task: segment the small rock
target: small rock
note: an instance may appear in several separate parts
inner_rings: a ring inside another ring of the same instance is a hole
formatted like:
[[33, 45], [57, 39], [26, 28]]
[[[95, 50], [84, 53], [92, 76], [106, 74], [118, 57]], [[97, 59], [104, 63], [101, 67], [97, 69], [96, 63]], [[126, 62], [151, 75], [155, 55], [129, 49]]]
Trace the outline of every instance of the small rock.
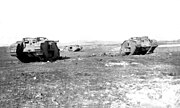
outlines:
[[94, 52], [91, 56], [94, 57], [92, 56], [96, 56], [96, 54]]
[[83, 60], [85, 58], [79, 58], [76, 60]]
[[111, 83], [107, 82], [106, 83], [107, 86], [111, 85]]
[[102, 54], [99, 55], [101, 56], [106, 56], [107, 54], [106, 53], [102, 53]]
[[87, 93], [89, 92], [84, 92], [85, 95], [89, 94]]

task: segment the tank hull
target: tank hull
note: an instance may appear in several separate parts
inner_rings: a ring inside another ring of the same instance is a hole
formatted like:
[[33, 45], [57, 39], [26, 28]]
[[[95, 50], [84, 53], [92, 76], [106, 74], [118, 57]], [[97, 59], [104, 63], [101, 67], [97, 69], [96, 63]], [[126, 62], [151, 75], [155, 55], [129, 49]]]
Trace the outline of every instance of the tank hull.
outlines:
[[133, 37], [128, 40], [125, 40], [121, 45], [120, 54], [123, 55], [143, 55], [153, 53], [153, 52], [158, 45], [156, 40], [151, 40], [147, 37]]
[[16, 57], [22, 62], [26, 63], [30, 62], [43, 61], [54, 61], [58, 59], [59, 59], [60, 55], [60, 52], [57, 46], [55, 41], [46, 40], [42, 40], [38, 41], [38, 38], [33, 38], [31, 39], [26, 39], [26, 40], [24, 39], [23, 41], [19, 41], [15, 43], [10, 46], [10, 52], [11, 56], [15, 56]]
[[143, 55], [153, 53], [153, 52], [157, 46], [149, 46], [147, 47], [136, 47], [136, 49], [133, 54], [134, 55]]

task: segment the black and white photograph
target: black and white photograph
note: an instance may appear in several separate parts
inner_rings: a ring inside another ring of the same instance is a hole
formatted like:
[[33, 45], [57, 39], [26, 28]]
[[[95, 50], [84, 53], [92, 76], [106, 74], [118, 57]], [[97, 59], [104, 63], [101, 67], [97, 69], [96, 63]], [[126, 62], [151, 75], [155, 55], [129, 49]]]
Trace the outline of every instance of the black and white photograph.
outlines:
[[180, 108], [180, 0], [0, 0], [0, 108]]

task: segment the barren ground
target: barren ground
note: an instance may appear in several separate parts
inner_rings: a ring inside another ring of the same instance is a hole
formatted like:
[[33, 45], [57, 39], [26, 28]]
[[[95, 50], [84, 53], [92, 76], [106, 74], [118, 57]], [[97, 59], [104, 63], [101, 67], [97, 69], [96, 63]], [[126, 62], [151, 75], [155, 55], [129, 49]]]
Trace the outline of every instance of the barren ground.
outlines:
[[180, 65], [180, 53], [179, 47], [173, 47], [169, 48], [165, 47], [160, 47], [156, 49], [155, 53], [148, 55], [138, 55], [121, 57], [117, 55], [119, 45], [115, 44], [110, 44], [106, 45], [100, 44], [95, 44], [93, 45], [85, 45], [83, 51], [79, 52], [61, 52], [62, 59], [54, 62], [46, 62], [24, 63], [19, 62], [16, 58], [10, 57], [7, 47], [0, 47], [0, 52], [0, 108], [180, 108]]

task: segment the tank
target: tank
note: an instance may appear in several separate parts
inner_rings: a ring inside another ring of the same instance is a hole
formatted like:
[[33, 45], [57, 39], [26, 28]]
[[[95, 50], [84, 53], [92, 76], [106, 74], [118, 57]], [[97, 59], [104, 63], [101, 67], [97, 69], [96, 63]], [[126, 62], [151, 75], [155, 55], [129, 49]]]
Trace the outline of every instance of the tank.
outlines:
[[60, 57], [60, 53], [59, 49], [57, 45], [57, 41], [49, 40], [47, 38], [43, 37], [38, 37], [34, 38], [26, 37], [27, 38], [23, 38], [22, 41], [17, 41], [17, 42], [10, 45], [10, 52], [11, 56], [13, 56], [17, 57], [20, 61], [25, 63], [29, 62], [40, 61], [52, 61], [56, 60]]
[[153, 52], [158, 45], [157, 41], [156, 40], [152, 40], [147, 37], [149, 36], [144, 36], [140, 37], [132, 37], [128, 40], [126, 40], [121, 44], [120, 53], [122, 55], [143, 55], [153, 53]]
[[64, 46], [66, 47], [64, 49], [69, 51], [76, 52], [80, 51], [84, 48], [82, 46], [78, 45], [72, 45], [68, 46]]

